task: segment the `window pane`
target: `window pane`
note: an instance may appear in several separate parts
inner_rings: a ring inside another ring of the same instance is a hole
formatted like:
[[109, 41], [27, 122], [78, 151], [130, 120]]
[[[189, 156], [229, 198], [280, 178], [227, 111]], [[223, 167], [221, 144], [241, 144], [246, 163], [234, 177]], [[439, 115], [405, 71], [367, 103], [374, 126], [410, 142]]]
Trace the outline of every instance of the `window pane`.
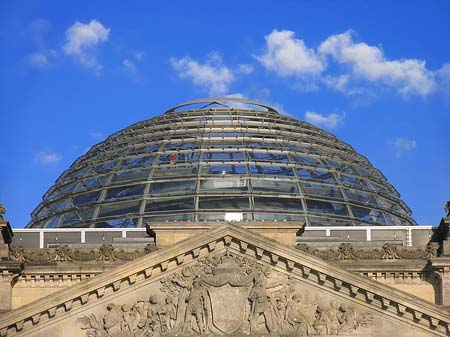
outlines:
[[203, 161], [221, 161], [225, 162], [234, 161], [244, 161], [245, 157], [243, 152], [206, 152], [208, 153], [203, 153]]
[[125, 181], [140, 180], [146, 180], [148, 176], [149, 170], [146, 168], [141, 168], [143, 169], [138, 169], [123, 171], [118, 172], [114, 178], [113, 177], [113, 182]]
[[193, 221], [194, 219], [194, 214], [192, 213], [184, 213], [180, 214], [166, 214], [155, 216], [148, 217], [144, 219], [144, 222], [147, 223], [164, 221]]
[[138, 185], [125, 186], [114, 188], [112, 188], [108, 190], [105, 200], [117, 199], [122, 198], [138, 195], [142, 195], [144, 193], [145, 185], [146, 184], [140, 184]]
[[287, 214], [273, 213], [267, 213], [259, 212], [254, 214], [254, 220], [257, 221], [263, 221], [261, 220], [268, 221], [301, 221], [305, 221], [305, 217], [300, 215]]
[[139, 202], [137, 201], [128, 201], [126, 202], [116, 203], [110, 204], [106, 204], [102, 205], [99, 213], [99, 217], [127, 214], [139, 213]]
[[133, 228], [137, 227], [138, 220], [136, 219], [132, 219], [127, 218], [123, 219], [113, 219], [95, 223], [94, 227], [97, 228]]
[[67, 224], [76, 222], [81, 221], [91, 220], [94, 212], [94, 208], [77, 208], [63, 214], [63, 220], [62, 224], [65, 225]]
[[249, 209], [249, 197], [236, 197], [225, 196], [221, 197], [199, 197], [199, 209]]
[[331, 172], [325, 171], [324, 170], [308, 169], [302, 168], [297, 170], [298, 173], [300, 178], [305, 179], [310, 179], [323, 181], [328, 182], [334, 182], [335, 180]]
[[246, 173], [246, 166], [244, 165], [237, 165], [226, 164], [222, 165], [208, 165], [202, 166], [202, 169], [201, 174], [204, 175], [217, 175], [215, 174], [223, 175], [234, 174], [241, 175], [245, 175]]
[[207, 193], [212, 193], [231, 192], [229, 193], [236, 192], [243, 192], [248, 191], [248, 180], [243, 178], [230, 176], [224, 176], [221, 178], [215, 178], [205, 179], [200, 181], [200, 191]]
[[289, 163], [289, 161], [286, 155], [282, 153], [257, 152], [249, 151], [248, 153], [250, 160], [256, 161], [260, 161], [277, 162]]
[[265, 197], [264, 197], [254, 197], [255, 206], [255, 210], [281, 210], [289, 212], [297, 212], [303, 210], [302, 205], [300, 199], [290, 198]]
[[194, 209], [194, 198], [172, 198], [168, 199], [146, 200], [145, 212], [148, 213], [164, 211], [172, 211], [183, 210]]
[[255, 175], [264, 175], [285, 176], [292, 176], [294, 175], [293, 171], [291, 167], [274, 165], [250, 165], [250, 174]]
[[345, 204], [338, 203], [325, 201], [311, 200], [307, 199], [306, 201], [308, 209], [311, 211], [316, 212], [323, 213], [340, 215], [344, 216], [348, 215], [348, 212]]
[[373, 195], [369, 193], [359, 190], [360, 191], [355, 190], [345, 189], [345, 193], [348, 199], [354, 201], [362, 203], [369, 204], [376, 206], [378, 206], [377, 198]]
[[198, 161], [199, 156], [199, 152], [178, 153], [174, 152], [172, 153], [168, 153], [162, 154], [159, 158], [158, 163], [163, 164], [167, 164], [172, 163], [170, 164], [181, 163], [190, 163], [196, 161]]
[[153, 182], [150, 186], [150, 195], [171, 194], [182, 194], [188, 192], [193, 192], [195, 189], [195, 180], [184, 180], [180, 181], [160, 182]]
[[81, 194], [74, 197], [72, 202], [74, 206], [77, 206], [85, 204], [92, 202], [97, 201], [100, 194], [100, 192], [96, 191], [98, 192], [87, 193]]
[[154, 178], [177, 177], [187, 177], [197, 175], [197, 167], [195, 164], [194, 166], [190, 165], [176, 165], [172, 166], [163, 166], [155, 168], [153, 175]]
[[301, 182], [301, 183], [306, 195], [320, 196], [336, 198], [342, 199], [342, 194], [338, 188], [334, 186], [326, 185], [321, 184], [317, 183]]
[[251, 182], [253, 189], [253, 191], [258, 192], [269, 192], [285, 194], [299, 194], [297, 183], [293, 182], [274, 180], [266, 180], [252, 179]]
[[381, 212], [377, 210], [366, 208], [359, 207], [355, 206], [351, 206], [354, 216], [362, 220], [366, 220], [381, 223], [386, 223], [386, 222]]
[[327, 217], [323, 217], [309, 216], [309, 222], [310, 226], [352, 226], [354, 225], [352, 221], [346, 220]]

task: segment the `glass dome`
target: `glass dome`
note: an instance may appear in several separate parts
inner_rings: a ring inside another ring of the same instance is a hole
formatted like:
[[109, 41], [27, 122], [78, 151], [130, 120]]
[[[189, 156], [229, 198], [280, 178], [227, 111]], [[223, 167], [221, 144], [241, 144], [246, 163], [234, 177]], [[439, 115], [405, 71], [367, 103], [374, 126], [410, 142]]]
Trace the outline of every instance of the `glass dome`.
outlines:
[[28, 228], [77, 227], [141, 227], [150, 222], [174, 221], [306, 221], [307, 226], [404, 225], [415, 225], [410, 210], [380, 171], [373, 167], [365, 157], [359, 154], [349, 145], [327, 132], [307, 123], [279, 113], [273, 108], [257, 102], [230, 98], [195, 100], [176, 106], [162, 115], [134, 124], [110, 136], [104, 141], [94, 146], [57, 179], [56, 184], [44, 195], [43, 200], [33, 212]]

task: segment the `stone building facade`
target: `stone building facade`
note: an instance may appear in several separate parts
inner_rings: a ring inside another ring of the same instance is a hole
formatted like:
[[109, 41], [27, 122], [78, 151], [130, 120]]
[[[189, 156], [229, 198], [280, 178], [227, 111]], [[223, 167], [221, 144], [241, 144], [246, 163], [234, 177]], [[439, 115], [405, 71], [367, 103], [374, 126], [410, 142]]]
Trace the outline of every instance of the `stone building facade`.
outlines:
[[[163, 115], [134, 125], [109, 137], [75, 162], [48, 191], [34, 212], [28, 228], [12, 230], [0, 206], [0, 337], [20, 336], [89, 337], [261, 336], [450, 336], [450, 276], [449, 213], [437, 227], [417, 226], [409, 209], [383, 175], [349, 145], [320, 129], [277, 113], [273, 108], [257, 102], [226, 98], [193, 101], [171, 108]], [[178, 111], [191, 104], [202, 104], [200, 108]], [[224, 101], [240, 104], [237, 108], [224, 105]], [[243, 108], [242, 104], [254, 104], [256, 108]]]

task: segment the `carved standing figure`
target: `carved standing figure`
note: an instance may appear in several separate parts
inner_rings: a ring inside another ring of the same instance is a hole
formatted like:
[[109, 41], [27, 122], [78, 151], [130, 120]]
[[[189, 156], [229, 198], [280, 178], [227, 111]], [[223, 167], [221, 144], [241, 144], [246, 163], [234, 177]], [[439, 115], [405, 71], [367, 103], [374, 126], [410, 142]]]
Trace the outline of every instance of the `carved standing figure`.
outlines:
[[347, 305], [348, 304], [342, 303], [339, 309], [339, 311], [340, 311], [338, 319], [339, 319], [340, 327], [340, 332], [353, 332], [357, 330], [356, 312], [354, 308]]
[[250, 332], [253, 333], [257, 331], [258, 319], [263, 316], [266, 328], [270, 334], [276, 331], [274, 323], [274, 308], [272, 307], [271, 298], [268, 294], [266, 290], [266, 285], [265, 278], [263, 274], [257, 274], [254, 281], [254, 285], [249, 294], [249, 299], [251, 303], [250, 324]]
[[286, 318], [288, 322], [294, 330], [294, 337], [306, 336], [310, 335], [312, 330], [312, 326], [308, 319], [308, 318], [305, 314], [305, 307], [302, 302], [302, 296], [299, 294], [294, 294], [291, 301], [289, 302], [287, 307]]
[[207, 331], [208, 325], [208, 316], [207, 307], [208, 295], [206, 291], [202, 286], [200, 280], [194, 279], [191, 292], [190, 293], [186, 300], [187, 302], [187, 309], [186, 313], [187, 317], [186, 322], [187, 322], [193, 317], [195, 321], [194, 329], [193, 330], [201, 334]]
[[106, 332], [108, 337], [122, 337], [122, 314], [119, 306], [112, 303], [107, 305], [107, 312], [103, 318], [103, 326]]

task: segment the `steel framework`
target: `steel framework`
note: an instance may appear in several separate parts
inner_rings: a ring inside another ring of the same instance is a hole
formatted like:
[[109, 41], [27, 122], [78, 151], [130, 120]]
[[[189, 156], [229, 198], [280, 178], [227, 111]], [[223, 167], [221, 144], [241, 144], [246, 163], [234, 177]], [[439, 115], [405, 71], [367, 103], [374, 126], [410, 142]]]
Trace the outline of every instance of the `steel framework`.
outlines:
[[34, 211], [27, 227], [36, 228], [69, 227], [143, 227], [145, 222], [166, 221], [220, 221], [224, 220], [247, 221], [306, 221], [308, 226], [409, 225], [416, 225], [409, 208], [400, 198], [399, 194], [383, 175], [349, 145], [327, 132], [307, 123], [279, 113], [273, 108], [262, 103], [234, 98], [215, 98], [190, 101], [171, 108], [164, 114], [132, 125], [110, 136], [80, 157], [57, 180]]

